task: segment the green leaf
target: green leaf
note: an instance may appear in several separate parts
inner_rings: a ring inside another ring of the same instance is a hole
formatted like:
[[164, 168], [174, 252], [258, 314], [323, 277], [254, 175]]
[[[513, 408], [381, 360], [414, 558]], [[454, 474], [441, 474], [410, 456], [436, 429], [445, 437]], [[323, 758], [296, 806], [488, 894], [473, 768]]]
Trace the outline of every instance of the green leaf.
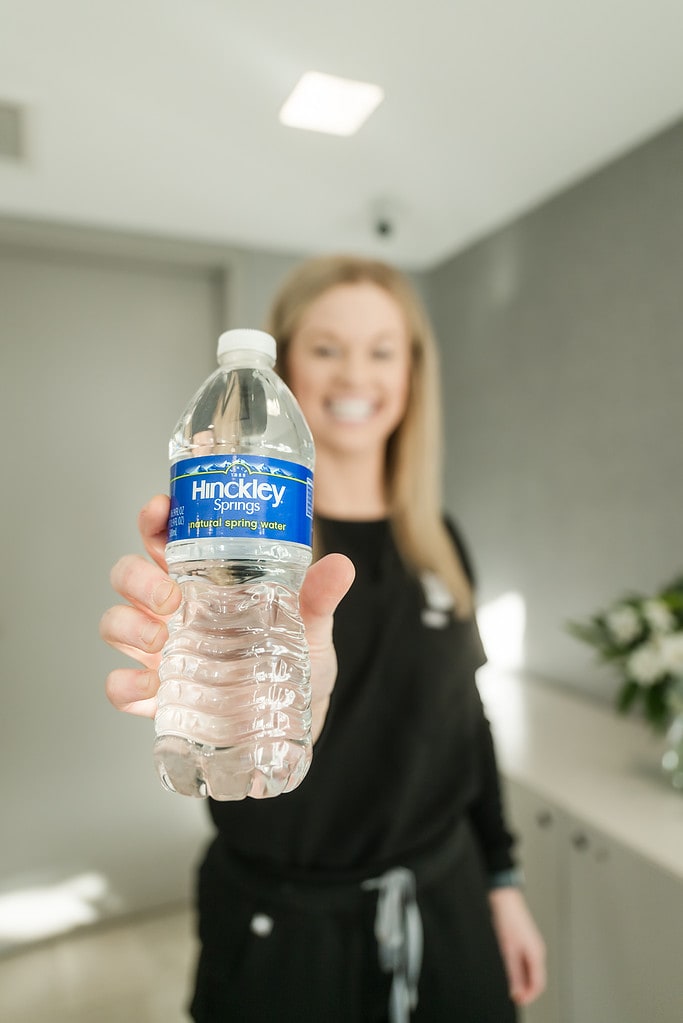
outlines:
[[640, 686], [634, 680], [628, 680], [622, 688], [617, 697], [617, 706], [619, 711], [624, 714], [629, 711], [638, 697], [640, 692]]
[[569, 633], [576, 638], [589, 644], [594, 645], [601, 641], [602, 635], [601, 629], [594, 622], [575, 622], [571, 621], [566, 624], [566, 628]]
[[659, 682], [649, 687], [645, 692], [645, 711], [648, 721], [658, 730], [664, 731], [669, 721], [670, 710], [667, 698], [667, 684], [664, 682]]
[[672, 612], [677, 613], [683, 612], [683, 593], [667, 591], [661, 594], [660, 598], [662, 601]]

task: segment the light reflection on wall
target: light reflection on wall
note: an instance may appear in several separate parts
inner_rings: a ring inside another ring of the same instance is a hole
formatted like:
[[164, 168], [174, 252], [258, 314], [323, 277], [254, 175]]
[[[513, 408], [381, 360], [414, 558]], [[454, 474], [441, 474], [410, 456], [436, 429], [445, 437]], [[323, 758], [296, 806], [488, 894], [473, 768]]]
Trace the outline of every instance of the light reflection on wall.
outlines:
[[28, 942], [49, 938], [97, 921], [111, 902], [111, 895], [108, 883], [102, 875], [93, 872], [78, 875], [58, 883], [41, 885], [0, 894], [0, 950], [6, 950]]
[[524, 665], [524, 640], [526, 624], [526, 603], [518, 592], [507, 592], [480, 607], [477, 613], [477, 619], [489, 663], [477, 673], [477, 682], [493, 732], [499, 761], [502, 768], [520, 761], [527, 746], [526, 716], [523, 710], [519, 687], [506, 685], [506, 673], [520, 670]]
[[518, 670], [524, 666], [524, 640], [526, 624], [526, 605], [522, 596], [516, 592], [508, 592], [479, 607], [477, 614], [477, 620], [489, 663], [493, 666], [509, 670]]

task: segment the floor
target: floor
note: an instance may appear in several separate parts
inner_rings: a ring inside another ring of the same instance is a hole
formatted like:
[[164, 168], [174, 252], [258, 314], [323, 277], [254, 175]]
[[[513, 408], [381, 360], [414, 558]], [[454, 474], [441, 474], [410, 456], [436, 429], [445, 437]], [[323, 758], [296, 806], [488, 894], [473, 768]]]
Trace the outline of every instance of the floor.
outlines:
[[139, 917], [125, 923], [85, 930], [31, 949], [0, 958], [0, 1020], [4, 1023], [188, 1023], [187, 1004], [196, 952], [193, 914], [183, 908], [152, 916]]

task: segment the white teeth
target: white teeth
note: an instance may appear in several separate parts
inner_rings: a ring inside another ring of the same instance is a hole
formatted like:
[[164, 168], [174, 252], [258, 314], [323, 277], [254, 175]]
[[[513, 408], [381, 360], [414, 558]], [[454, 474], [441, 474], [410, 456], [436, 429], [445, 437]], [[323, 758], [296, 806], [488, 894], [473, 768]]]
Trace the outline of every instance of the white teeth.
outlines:
[[359, 422], [367, 419], [372, 415], [374, 406], [371, 402], [361, 399], [344, 399], [330, 402], [329, 407], [333, 416], [338, 419], [348, 421]]

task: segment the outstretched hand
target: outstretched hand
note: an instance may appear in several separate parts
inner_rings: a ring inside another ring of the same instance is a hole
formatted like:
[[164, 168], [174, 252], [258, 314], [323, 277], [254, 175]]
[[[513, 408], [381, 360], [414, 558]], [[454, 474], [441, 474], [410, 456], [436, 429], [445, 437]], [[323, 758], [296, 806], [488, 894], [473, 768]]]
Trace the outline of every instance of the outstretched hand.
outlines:
[[[115, 564], [110, 575], [113, 589], [127, 602], [110, 607], [101, 618], [100, 633], [105, 642], [136, 660], [143, 668], [123, 668], [112, 671], [106, 679], [106, 693], [111, 703], [120, 711], [152, 718], [156, 712], [156, 696], [159, 685], [158, 669], [162, 648], [168, 636], [167, 619], [180, 606], [181, 596], [180, 587], [169, 577], [165, 557], [170, 502], [167, 496], [157, 495], [140, 512], [138, 524], [145, 548], [152, 561], [138, 555], [126, 555]], [[352, 584], [355, 574], [352, 562], [342, 554], [329, 554], [311, 566], [307, 572], [300, 593], [300, 607], [311, 658], [312, 712], [312, 735], [314, 743], [322, 730], [337, 672], [337, 662], [332, 637], [333, 616], [337, 606]]]

